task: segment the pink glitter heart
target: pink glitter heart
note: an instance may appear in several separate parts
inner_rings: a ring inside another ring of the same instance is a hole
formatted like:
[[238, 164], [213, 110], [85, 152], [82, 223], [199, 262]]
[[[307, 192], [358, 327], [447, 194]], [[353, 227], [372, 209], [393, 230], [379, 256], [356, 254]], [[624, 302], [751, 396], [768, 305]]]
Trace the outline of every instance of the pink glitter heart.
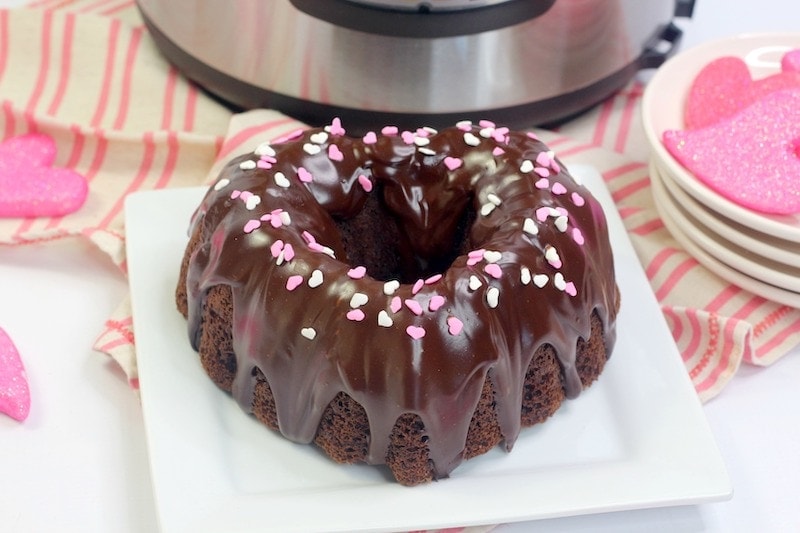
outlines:
[[61, 216], [74, 212], [84, 204], [88, 191], [86, 179], [81, 175], [69, 169], [53, 167], [56, 154], [56, 145], [52, 138], [43, 134], [28, 134], [7, 139], [0, 144], [0, 217], [34, 217]]
[[4, 330], [0, 327], [0, 411], [18, 421], [26, 420], [30, 410], [30, 393], [25, 371], [17, 349], [11, 339]]
[[684, 121], [687, 129], [697, 129], [709, 126], [732, 116], [771, 92], [800, 87], [800, 62], [797, 58], [800, 50], [794, 50], [784, 55], [781, 63], [782, 72], [754, 81], [744, 60], [738, 57], [727, 56], [719, 58], [707, 64], [694, 79], [690, 88], [684, 113]]
[[771, 92], [736, 115], [705, 128], [685, 131], [668, 130], [663, 133], [663, 142], [670, 153], [701, 181], [728, 199], [750, 209], [772, 214], [791, 214], [800, 212], [800, 101], [800, 88]]

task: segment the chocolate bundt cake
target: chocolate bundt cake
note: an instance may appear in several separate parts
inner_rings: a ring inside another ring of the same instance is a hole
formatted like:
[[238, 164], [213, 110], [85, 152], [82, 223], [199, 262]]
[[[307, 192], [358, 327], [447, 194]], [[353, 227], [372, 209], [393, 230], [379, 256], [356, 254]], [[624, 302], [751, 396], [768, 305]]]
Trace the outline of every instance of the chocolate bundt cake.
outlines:
[[488, 122], [463, 122], [439, 132], [425, 127], [413, 132], [390, 127], [352, 139], [335, 119], [330, 126], [299, 132], [234, 159], [224, 168], [193, 217], [176, 295], [179, 311], [188, 318], [189, 338], [210, 378], [256, 418], [295, 442], [316, 444], [337, 462], [386, 464], [399, 483], [413, 485], [448, 476], [461, 461], [484, 453], [502, 442], [510, 451], [522, 427], [542, 422], [599, 376], [614, 345], [619, 298], [605, 217], [599, 204], [534, 134], [515, 132]]

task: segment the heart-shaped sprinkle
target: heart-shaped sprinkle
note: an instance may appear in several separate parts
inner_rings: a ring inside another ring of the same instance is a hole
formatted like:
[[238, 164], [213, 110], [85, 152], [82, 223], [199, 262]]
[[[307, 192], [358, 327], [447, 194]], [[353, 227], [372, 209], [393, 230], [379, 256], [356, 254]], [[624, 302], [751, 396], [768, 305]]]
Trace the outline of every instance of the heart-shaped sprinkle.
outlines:
[[373, 189], [373, 184], [371, 180], [364, 174], [360, 174], [357, 179], [359, 183], [365, 192], [370, 193]]
[[270, 246], [270, 252], [272, 257], [275, 258], [279, 257], [285, 245], [282, 240], [278, 239]]
[[405, 130], [407, 131], [402, 131], [400, 136], [404, 143], [410, 145], [414, 143], [414, 140], [415, 136], [412, 132]]
[[381, 310], [377, 316], [377, 322], [379, 326], [387, 328], [393, 326], [393, 321], [389, 314], [385, 310]]
[[326, 132], [322, 131], [311, 135], [308, 139], [313, 143], [317, 144], [321, 144], [325, 143], [328, 139], [328, 135]]
[[429, 311], [434, 312], [441, 308], [445, 303], [446, 301], [444, 297], [440, 295], [435, 295], [428, 301], [428, 307]]
[[299, 180], [304, 183], [309, 183], [313, 181], [313, 177], [311, 173], [307, 169], [303, 167], [299, 167], [297, 170], [297, 175]]
[[276, 156], [276, 152], [272, 146], [267, 142], [258, 145], [254, 151], [255, 154], [261, 156], [268, 156], [272, 157]]
[[405, 299], [404, 302], [405, 306], [413, 313], [418, 316], [422, 314], [423, 312], [422, 306], [416, 300], [410, 299]]
[[526, 218], [523, 223], [523, 231], [528, 234], [534, 236], [539, 234], [538, 226], [534, 220], [530, 218]]
[[549, 216], [556, 216], [557, 212], [551, 207], [544, 206], [537, 208], [536, 212], [536, 217], [538, 221], [542, 222], [546, 221]]
[[393, 136], [397, 135], [399, 131], [398, 127], [394, 126], [386, 125], [388, 126], [384, 126], [381, 130], [381, 133], [386, 136]]
[[230, 184], [230, 180], [227, 178], [221, 178], [215, 185], [213, 190], [218, 191], [224, 188], [228, 185]]
[[303, 277], [300, 275], [292, 275], [287, 279], [286, 284], [286, 289], [289, 291], [293, 291], [299, 286], [303, 283]]
[[242, 170], [252, 170], [258, 167], [256, 161], [250, 160], [244, 160], [239, 164], [239, 168]]
[[25, 370], [17, 348], [6, 332], [0, 327], [0, 412], [4, 413], [17, 421], [23, 421], [28, 417], [30, 409], [30, 392]]
[[484, 271], [493, 278], [498, 279], [502, 277], [502, 269], [498, 264], [494, 263], [489, 263], [484, 267]]
[[391, 280], [384, 283], [383, 287], [383, 291], [385, 295], [393, 295], [400, 286], [400, 282], [397, 280]]
[[532, 280], [534, 284], [535, 285], [539, 288], [543, 288], [548, 282], [549, 281], [549, 277], [545, 274], [538, 274], [534, 276], [533, 276]]
[[414, 145], [418, 146], [419, 147], [424, 147], [430, 144], [430, 139], [426, 137], [415, 136], [413, 140]]
[[576, 227], [577, 228], [573, 228], [572, 233], [573, 240], [580, 245], [584, 245], [585, 241], [584, 237], [580, 229]]
[[255, 209], [255, 207], [261, 203], [261, 199], [259, 195], [253, 195], [248, 196], [245, 202], [245, 206], [247, 210], [251, 210]]
[[567, 228], [568, 224], [568, 217], [561, 215], [556, 218], [554, 222], [555, 227], [561, 232], [565, 232]]
[[362, 306], [368, 303], [369, 299], [367, 295], [363, 293], [356, 292], [352, 296], [350, 300], [350, 308], [357, 308]]
[[345, 135], [346, 131], [341, 124], [341, 120], [339, 117], [335, 117], [332, 121], [331, 125], [326, 127], [326, 131], [328, 131], [333, 135], [338, 136]]
[[482, 282], [481, 281], [477, 276], [473, 275], [471, 275], [469, 279], [468, 286], [472, 291], [476, 291], [478, 289], [482, 286]]
[[377, 143], [377, 136], [374, 131], [369, 131], [363, 136], [362, 141], [365, 144], [369, 145]]
[[272, 167], [272, 163], [262, 159], [256, 162], [256, 164], [257, 168], [264, 169], [271, 169]]
[[547, 245], [545, 249], [545, 257], [549, 264], [555, 268], [561, 268], [562, 264], [560, 257], [555, 247]]
[[261, 227], [261, 221], [257, 219], [251, 219], [246, 222], [243, 229], [244, 233], [248, 234]]
[[347, 276], [353, 279], [361, 279], [365, 277], [366, 273], [366, 268], [363, 266], [358, 266], [351, 269], [347, 272]]
[[301, 335], [307, 339], [312, 340], [316, 337], [317, 333], [315, 329], [310, 327], [305, 327], [301, 329]]
[[490, 287], [486, 293], [486, 301], [490, 308], [496, 308], [499, 304], [499, 289], [496, 287]]
[[487, 199], [488, 201], [496, 206], [500, 206], [502, 204], [502, 200], [500, 197], [493, 193], [488, 193], [487, 195]]
[[532, 279], [531, 273], [529, 268], [523, 265], [520, 269], [520, 280], [523, 285], [527, 285], [531, 283]]
[[309, 155], [316, 155], [320, 153], [321, 152], [321, 148], [318, 144], [305, 143], [303, 146], [303, 150]]
[[343, 154], [337, 145], [331, 144], [328, 148], [328, 157], [333, 161], [341, 162], [344, 158]]
[[273, 178], [276, 185], [283, 188], [287, 188], [290, 186], [290, 182], [286, 176], [281, 172], [276, 172]]
[[544, 151], [538, 154], [536, 158], [536, 163], [541, 166], [545, 167], [549, 167], [553, 159], [554, 154], [552, 152]]
[[463, 328], [463, 322], [455, 316], [451, 316], [447, 318], [448, 330], [449, 334], [456, 336], [462, 332]]
[[554, 182], [552, 189], [551, 189], [554, 194], [559, 195], [566, 194], [567, 190], [562, 183], [556, 182], [555, 184]]
[[472, 127], [472, 121], [468, 120], [462, 120], [456, 123], [456, 128], [462, 131], [470, 131]]
[[444, 158], [444, 163], [447, 168], [452, 171], [462, 166], [463, 160], [459, 158], [455, 157], [448, 156]]
[[550, 182], [549, 179], [545, 178], [540, 178], [534, 184], [537, 189], [542, 189], [540, 190], [546, 189], [550, 186]]
[[416, 295], [423, 288], [424, 284], [424, 280], [422, 279], [418, 279], [414, 284], [412, 287], [412, 294]]
[[519, 169], [520, 171], [521, 172], [526, 174], [532, 172], [534, 169], [534, 165], [532, 161], [525, 159], [521, 164]]
[[436, 283], [442, 279], [442, 274], [434, 274], [424, 280], [424, 284], [427, 285], [431, 285]]
[[496, 157], [500, 156], [504, 154], [505, 154], [505, 150], [498, 146], [499, 147], [495, 147], [492, 151], [492, 155]]
[[394, 313], [395, 313], [399, 312], [402, 307], [402, 299], [398, 296], [394, 296], [391, 301], [390, 304], [390, 310]]
[[465, 143], [470, 146], [475, 147], [479, 146], [481, 141], [479, 137], [475, 136], [472, 132], [466, 132], [463, 137]]
[[479, 249], [468, 252], [467, 265], [469, 266], [473, 266], [483, 260], [485, 251], [484, 249]]
[[295, 252], [293, 247], [291, 243], [286, 243], [282, 251], [283, 258], [287, 261], [289, 261], [289, 262], [293, 260], [295, 256]]
[[71, 170], [52, 166], [56, 156], [56, 145], [52, 137], [42, 134], [27, 134], [7, 139], [0, 144], [0, 217], [48, 217], [66, 215], [79, 209], [85, 202], [88, 192], [87, 181], [83, 176]]
[[579, 207], [583, 206], [585, 204], [585, 200], [579, 193], [575, 192], [571, 193], [571, 197], [573, 204]]
[[481, 206], [480, 213], [483, 216], [487, 216], [489, 215], [495, 210], [497, 206], [491, 202], [487, 202]]
[[359, 322], [364, 320], [365, 316], [364, 312], [360, 309], [351, 309], [346, 315], [347, 320], [355, 321]]
[[314, 288], [321, 286], [324, 281], [323, 273], [319, 269], [315, 269], [311, 274], [309, 278], [308, 283], [309, 287]]
[[574, 282], [570, 281], [571, 282], [567, 282], [564, 291], [568, 294], [573, 297], [577, 295], [577, 290], [575, 285]]
[[561, 272], [557, 272], [554, 276], [553, 280], [554, 284], [554, 285], [557, 289], [562, 291], [565, 290], [566, 286], [566, 282], [564, 277], [562, 273]]
[[426, 333], [425, 329], [418, 326], [410, 325], [406, 328], [406, 332], [413, 340], [418, 340], [424, 337]]
[[532, 170], [538, 175], [545, 178], [549, 177], [551, 173], [549, 169], [544, 167], [536, 167]]

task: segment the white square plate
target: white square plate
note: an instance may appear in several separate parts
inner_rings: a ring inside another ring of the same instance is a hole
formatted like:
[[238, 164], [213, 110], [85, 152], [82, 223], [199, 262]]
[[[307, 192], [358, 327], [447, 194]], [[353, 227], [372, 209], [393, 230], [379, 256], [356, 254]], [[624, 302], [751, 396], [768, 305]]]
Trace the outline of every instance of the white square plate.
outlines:
[[448, 479], [411, 489], [391, 482], [379, 467], [337, 465], [312, 446], [292, 444], [247, 415], [206, 377], [188, 341], [185, 319], [175, 309], [174, 294], [190, 216], [204, 194], [204, 189], [176, 189], [132, 194], [126, 201], [127, 251], [143, 411], [159, 522], [164, 533], [238, 531], [380, 531], [445, 528], [714, 501], [730, 498], [732, 491], [728, 475], [684, 366], [651, 289], [601, 176], [592, 167], [572, 166], [572, 173], [581, 177], [607, 209], [623, 308], [618, 319], [618, 342], [601, 378], [577, 399], [568, 402], [545, 424], [523, 431], [510, 454], [498, 449], [462, 464]]

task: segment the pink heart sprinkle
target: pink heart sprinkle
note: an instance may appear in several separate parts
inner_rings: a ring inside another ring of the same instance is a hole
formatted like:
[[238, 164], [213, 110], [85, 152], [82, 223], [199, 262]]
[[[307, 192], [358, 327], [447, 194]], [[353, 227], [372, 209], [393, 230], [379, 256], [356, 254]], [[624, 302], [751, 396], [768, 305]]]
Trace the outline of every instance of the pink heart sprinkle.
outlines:
[[402, 138], [404, 143], [409, 144], [409, 145], [414, 143], [414, 137], [415, 137], [413, 133], [408, 131], [403, 131], [401, 134], [401, 138]]
[[580, 207], [584, 205], [585, 204], [585, 200], [579, 193], [575, 192], [573, 192], [571, 196], [572, 201], [576, 206]]
[[284, 247], [284, 242], [281, 240], [276, 240], [270, 247], [270, 252], [273, 258], [277, 258], [280, 254]]
[[538, 180], [534, 184], [536, 188], [541, 189], [546, 189], [549, 187], [550, 183], [548, 179], [543, 177]]
[[575, 242], [580, 245], [583, 245], [585, 242], [584, 236], [582, 234], [581, 230], [578, 228], [573, 228], [572, 235]]
[[359, 183], [365, 192], [370, 193], [373, 189], [373, 185], [370, 179], [364, 174], [360, 174], [357, 179]]
[[552, 157], [546, 152], [540, 152], [536, 158], [536, 163], [544, 167], [549, 167], [552, 161]]
[[571, 282], [567, 282], [564, 291], [571, 296], [576, 296], [577, 292], [574, 282], [570, 281]]
[[308, 170], [303, 167], [299, 167], [297, 170], [298, 179], [304, 183], [309, 183], [313, 181], [313, 176]]
[[272, 164], [260, 158], [258, 162], [257, 160], [256, 166], [261, 169], [270, 169], [272, 168]]
[[407, 308], [413, 313], [418, 316], [422, 314], [423, 310], [420, 304], [416, 300], [410, 299], [406, 299], [404, 302]]
[[388, 136], [392, 136], [397, 135], [399, 131], [398, 127], [394, 126], [386, 126], [382, 128], [381, 133], [384, 135]]
[[406, 328], [407, 333], [413, 340], [419, 340], [425, 336], [426, 332], [424, 328], [417, 326], [411, 325]]
[[342, 127], [340, 117], [334, 117], [328, 131], [333, 135], [341, 136], [346, 133], [345, 129]]
[[302, 236], [306, 243], [310, 244], [316, 242], [316, 238], [311, 233], [306, 230], [302, 231]]
[[492, 155], [496, 157], [504, 154], [505, 152], [505, 150], [498, 146], [499, 147], [495, 147], [492, 152]]
[[352, 269], [347, 272], [347, 276], [353, 279], [361, 279], [365, 277], [366, 273], [366, 268], [363, 266], [358, 266]]
[[551, 208], [549, 207], [541, 207], [536, 210], [536, 216], [538, 221], [542, 222], [546, 221], [551, 212]]
[[554, 194], [559, 195], [566, 194], [567, 190], [564, 185], [558, 182], [557, 182], [553, 184], [552, 191]]
[[459, 158], [449, 156], [444, 158], [444, 163], [447, 168], [452, 171], [462, 166], [463, 160]]
[[473, 266], [483, 260], [485, 249], [479, 249], [468, 252], [467, 266]]
[[535, 173], [542, 177], [546, 177], [550, 176], [550, 170], [544, 167], [535, 167], [534, 170]]
[[341, 151], [337, 145], [331, 144], [328, 148], [328, 156], [331, 160], [339, 162], [343, 161], [344, 157], [343, 153]]
[[299, 275], [291, 275], [287, 280], [286, 284], [286, 288], [289, 292], [294, 290], [303, 283], [303, 277]]
[[444, 297], [440, 295], [435, 295], [429, 300], [428, 307], [429, 311], [434, 312], [441, 308], [445, 303], [446, 301]]
[[24, 367], [16, 347], [11, 339], [4, 330], [0, 327], [0, 411], [20, 422], [26, 419], [30, 410], [30, 392]]
[[424, 280], [422, 279], [418, 279], [412, 287], [412, 294], [416, 295], [423, 288], [424, 284]]
[[372, 131], [368, 131], [364, 136], [362, 140], [364, 144], [375, 144], [377, 141], [377, 135]]
[[286, 243], [283, 249], [284, 258], [287, 262], [292, 261], [292, 260], [295, 256], [295, 252], [292, 245], [290, 243]]
[[88, 192], [87, 181], [83, 176], [71, 170], [52, 166], [56, 156], [56, 144], [50, 136], [42, 134], [27, 134], [7, 139], [0, 144], [0, 217], [37, 217], [66, 215], [79, 209], [85, 202]]
[[257, 219], [250, 219], [252, 220], [248, 220], [244, 226], [243, 231], [248, 234], [259, 228], [261, 225], [261, 221]]
[[442, 274], [435, 274], [424, 280], [425, 285], [431, 285], [437, 282], [443, 278]]
[[240, 190], [233, 190], [231, 193], [230, 197], [231, 199], [235, 199], [239, 197], [242, 193]]
[[447, 318], [448, 331], [451, 335], [456, 336], [462, 332], [463, 328], [463, 322], [455, 316], [451, 316]]
[[402, 307], [402, 301], [400, 297], [398, 296], [394, 296], [391, 301], [390, 304], [390, 310], [394, 313], [395, 313], [399, 312]]
[[496, 279], [502, 278], [502, 269], [498, 264], [494, 263], [490, 263], [484, 267], [484, 271], [491, 276]]
[[365, 313], [360, 309], [351, 309], [346, 315], [346, 319], [353, 321], [363, 321], [365, 317]]

